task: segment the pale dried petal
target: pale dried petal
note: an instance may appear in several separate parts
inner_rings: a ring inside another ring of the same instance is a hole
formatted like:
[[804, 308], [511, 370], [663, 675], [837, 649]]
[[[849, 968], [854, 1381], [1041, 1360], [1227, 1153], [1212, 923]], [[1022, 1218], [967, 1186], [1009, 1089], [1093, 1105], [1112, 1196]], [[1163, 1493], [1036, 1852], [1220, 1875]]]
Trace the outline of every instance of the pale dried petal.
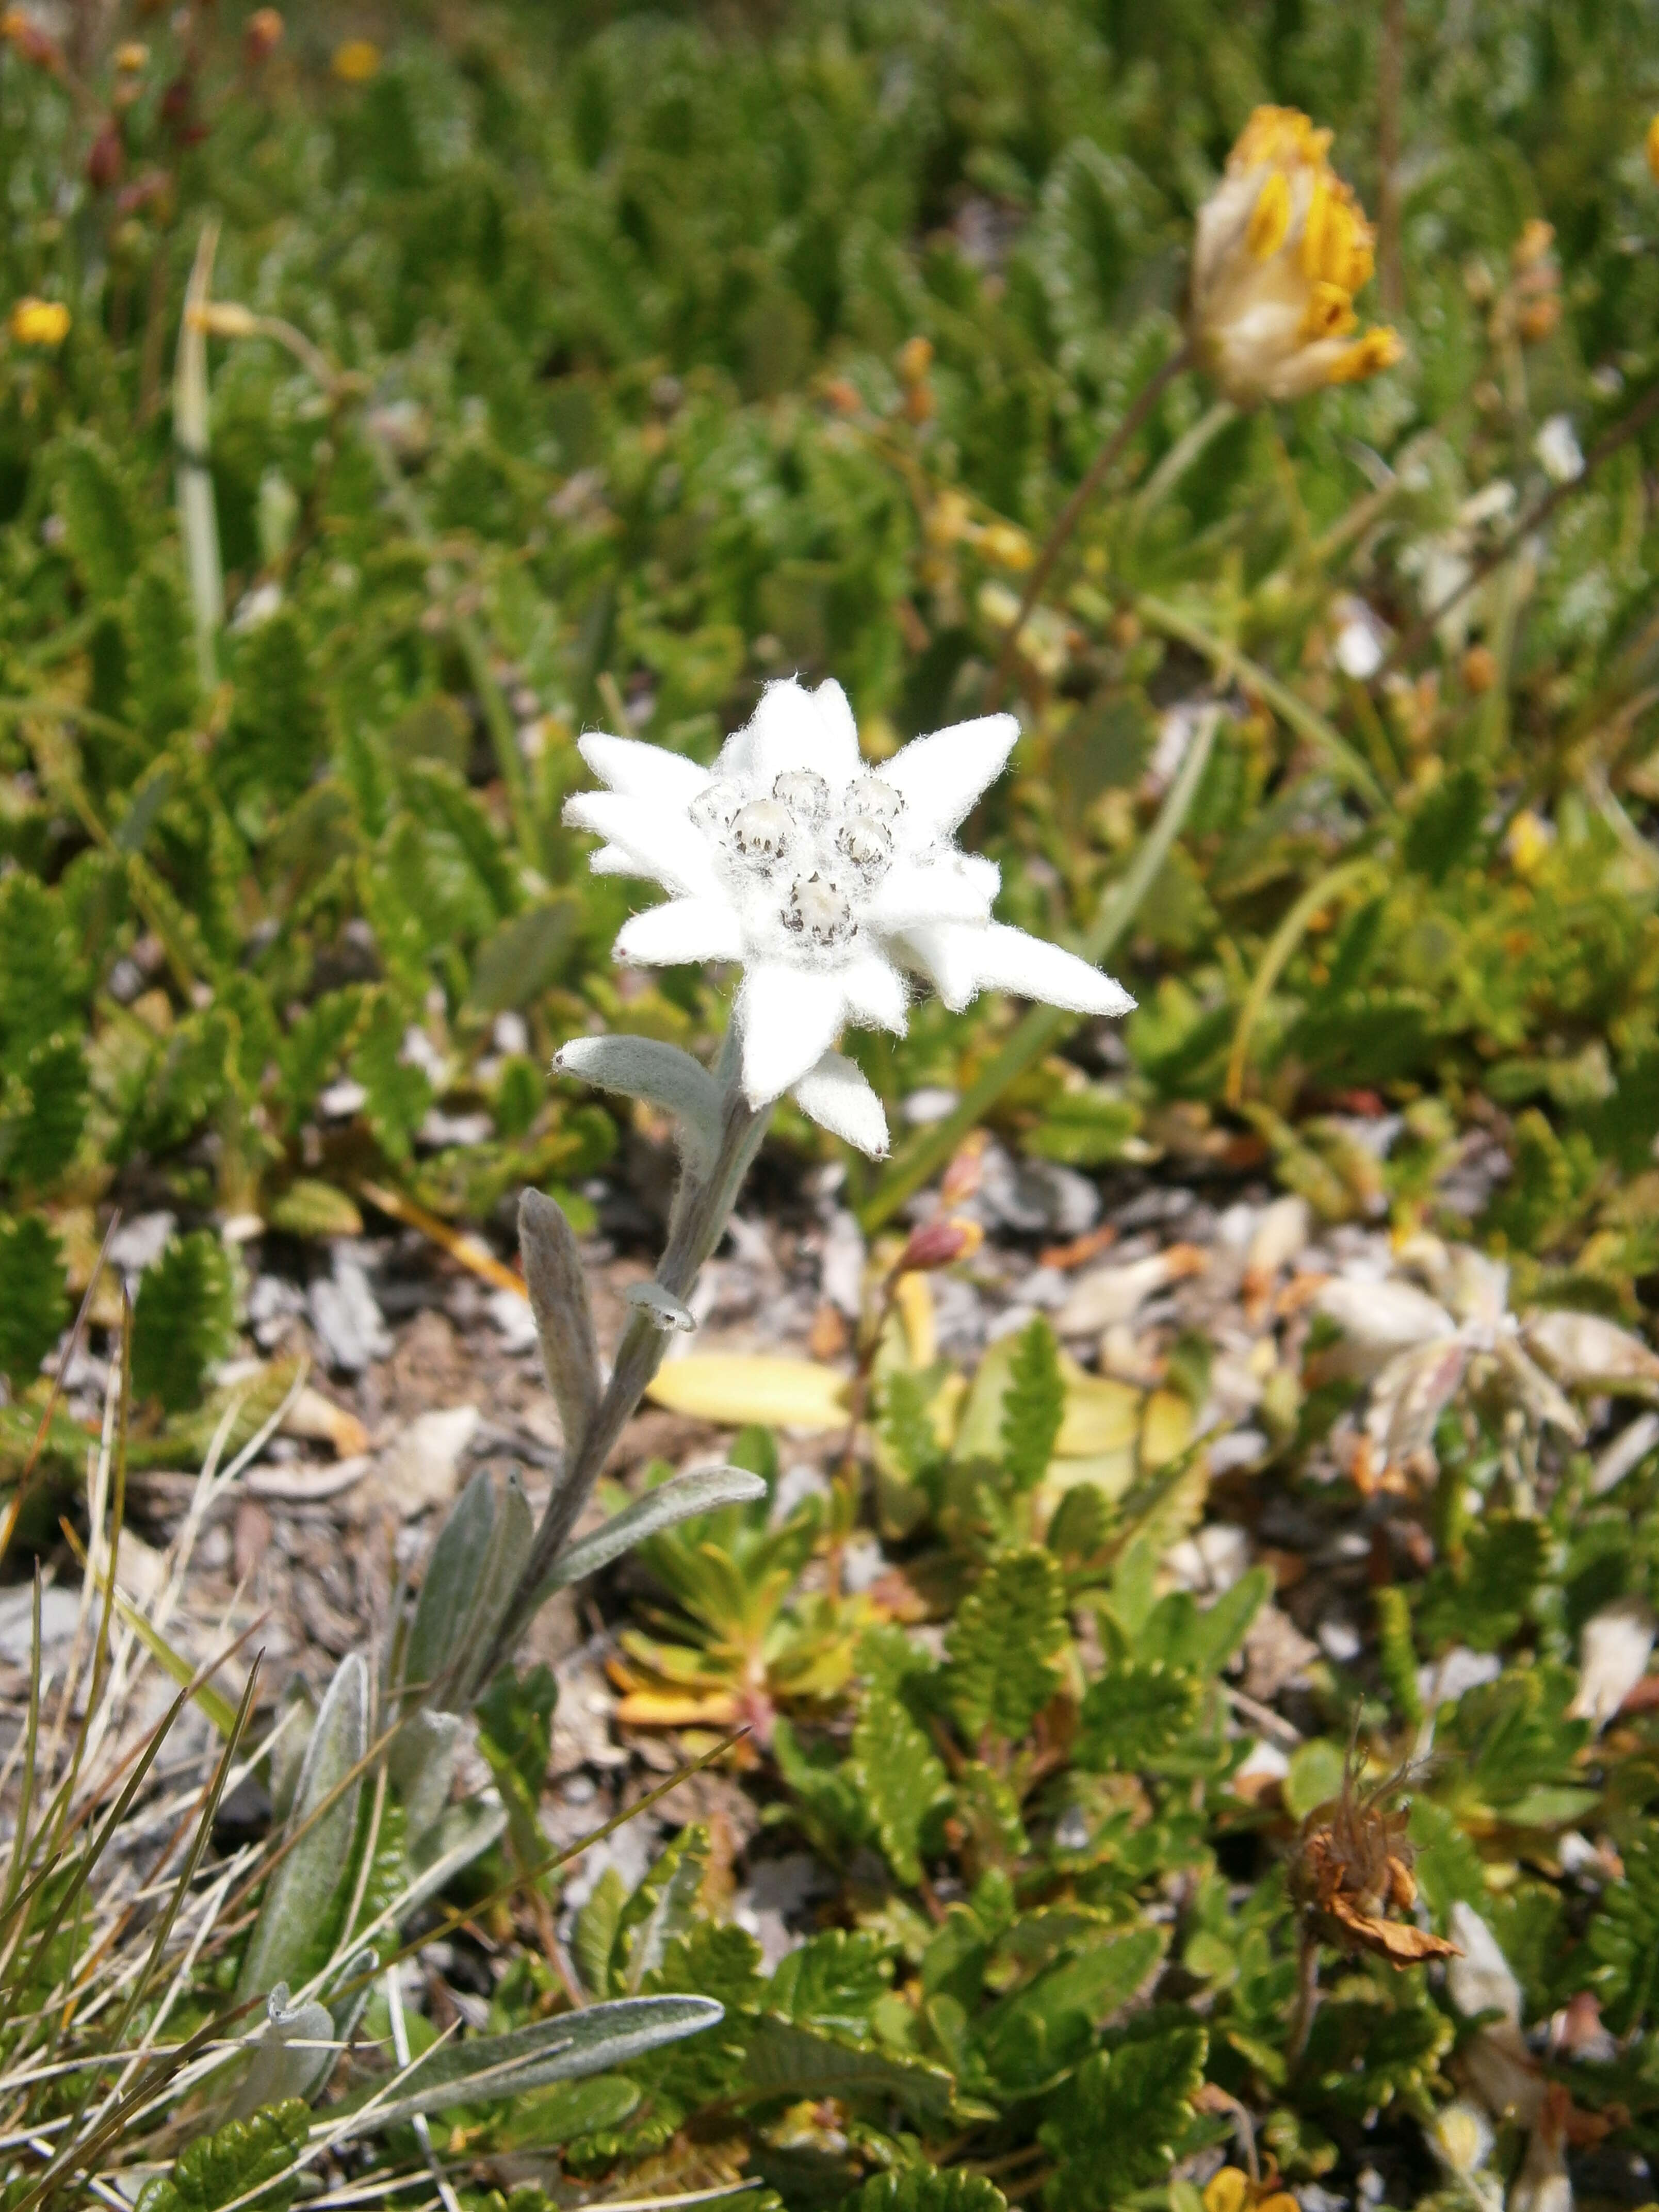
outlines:
[[1563, 1309], [1529, 1316], [1522, 1327], [1527, 1345], [1566, 1386], [1642, 1396], [1659, 1389], [1659, 1357], [1639, 1337], [1601, 1316]]
[[1656, 1615], [1644, 1599], [1627, 1595], [1599, 1610], [1584, 1624], [1580, 1640], [1580, 1683], [1570, 1711], [1574, 1717], [1589, 1719], [1600, 1731], [1616, 1715], [1635, 1686], [1644, 1677], [1656, 1638]]

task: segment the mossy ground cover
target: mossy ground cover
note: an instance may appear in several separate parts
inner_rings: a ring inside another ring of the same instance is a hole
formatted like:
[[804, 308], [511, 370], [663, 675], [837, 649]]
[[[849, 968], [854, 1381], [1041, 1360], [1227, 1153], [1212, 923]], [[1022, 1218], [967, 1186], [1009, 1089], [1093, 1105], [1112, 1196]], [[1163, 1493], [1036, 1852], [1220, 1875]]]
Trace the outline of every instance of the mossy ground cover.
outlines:
[[[1285, 2188], [1397, 2204], [1645, 2201], [1654, 2139], [1655, 1748], [1643, 1666], [1605, 1711], [1607, 1621], [1650, 1632], [1659, 1461], [1639, 1425], [1659, 1274], [1659, 639], [1649, 394], [1659, 373], [1659, 188], [1647, 162], [1649, 9], [1018, 6], [825, 3], [772, 11], [416, 11], [347, 27], [323, 15], [7, 17], [0, 122], [9, 207], [0, 411], [0, 1452], [14, 1563], [85, 1523], [91, 1401], [52, 1371], [78, 1301], [100, 1359], [124, 1340], [119, 1288], [97, 1256], [116, 1209], [173, 1227], [131, 1270], [127, 1460], [167, 1469], [241, 1449], [295, 1379], [286, 1368], [228, 1387], [255, 1268], [394, 1218], [510, 1248], [511, 1206], [529, 1182], [568, 1203], [659, 1133], [545, 1072], [565, 1037], [619, 1022], [707, 1054], [725, 1021], [726, 980], [690, 969], [623, 976], [608, 950], [639, 886], [592, 875], [560, 807], [587, 780], [574, 740], [599, 725], [707, 759], [776, 674], [840, 679], [872, 755], [981, 708], [1006, 657], [1024, 737], [969, 839], [1002, 863], [1004, 918], [1079, 943], [1124, 882], [1198, 733], [1212, 748], [1188, 811], [1113, 954], [1140, 1006], [1122, 1030], [1062, 1032], [988, 1109], [1005, 1152], [1097, 1177], [1302, 1198], [1328, 1253], [1384, 1231], [1475, 1346], [1404, 1468], [1333, 1446], [1370, 1402], [1328, 1319], [1279, 1345], [1286, 1379], [1219, 1504], [1202, 1450], [1217, 1343], [1165, 1332], [1110, 1480], [1061, 1484], [1069, 1407], [1107, 1403], [1038, 1326], [954, 1377], [878, 1270], [862, 1328], [860, 1448], [829, 1494], [778, 1517], [744, 1506], [653, 1540], [621, 1647], [629, 1698], [763, 1720], [742, 1786], [825, 1869], [817, 1930], [771, 1968], [722, 1908], [731, 1870], [693, 1826], [641, 1885], [600, 1884], [560, 1951], [557, 1882], [532, 1876], [550, 1686], [503, 1680], [480, 1740], [513, 1820], [476, 1893], [501, 1887], [486, 2027], [514, 2031], [580, 1998], [713, 1995], [725, 2022], [639, 2063], [331, 2153], [331, 2188], [449, 2160], [444, 2187], [650, 2197], [750, 2177], [794, 2204], [1253, 2206]], [[1402, 362], [1374, 379], [1241, 412], [1193, 371], [1164, 386], [1004, 655], [1035, 552], [1093, 456], [1177, 344], [1193, 222], [1254, 106], [1305, 108], [1372, 212]], [[1268, 1499], [1372, 1560], [1364, 1632], [1251, 1712], [1237, 1658], [1294, 1544], [1199, 1605], [1167, 1561], [1205, 1518], [1255, 1525]], [[279, 2173], [307, 2123], [276, 2099], [258, 2121], [156, 2101], [102, 2166], [183, 2158], [163, 2191], [217, 2206]], [[995, 998], [851, 1045], [901, 1131], [907, 1098], [969, 1091], [1012, 1035], [1018, 1012]], [[1534, 1329], [1566, 1418], [1434, 1269], [1461, 1243], [1508, 1265], [1510, 1309], [1618, 1324], [1623, 1345]], [[104, 1939], [17, 1863], [3, 1909], [28, 2022]], [[87, 2087], [43, 2057], [37, 2025], [17, 2043], [2, 2124], [19, 2206]], [[925, 1169], [926, 1126], [844, 1186], [872, 1233]], [[177, 2027], [204, 2024], [237, 1983], [237, 1923], [206, 1944]], [[840, 1155], [786, 1109], [763, 1168], [775, 1193]], [[403, 1863], [397, 1823], [361, 1831], [350, 1934]], [[876, 1534], [903, 1571], [871, 1596], [842, 1576], [848, 1546]]]

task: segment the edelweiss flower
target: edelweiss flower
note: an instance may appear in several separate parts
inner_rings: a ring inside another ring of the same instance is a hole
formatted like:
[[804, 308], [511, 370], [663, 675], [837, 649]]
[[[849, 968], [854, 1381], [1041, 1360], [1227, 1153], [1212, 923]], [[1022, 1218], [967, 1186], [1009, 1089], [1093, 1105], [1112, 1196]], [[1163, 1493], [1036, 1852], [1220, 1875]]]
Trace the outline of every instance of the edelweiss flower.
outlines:
[[1364, 380], [1400, 360], [1404, 348], [1393, 328], [1376, 326], [1355, 340], [1354, 295], [1371, 276], [1373, 234], [1352, 191], [1325, 159], [1332, 136], [1293, 109], [1264, 106], [1255, 110], [1231, 154], [1223, 181], [1200, 210], [1196, 223], [1190, 294], [1190, 331], [1199, 360], [1240, 408], [1302, 396], [1325, 385]]
[[831, 1048], [845, 1024], [905, 1030], [910, 971], [927, 978], [954, 1012], [985, 988], [1000, 988], [1079, 1012], [1119, 1016], [1135, 1003], [1115, 982], [1070, 952], [990, 919], [1000, 872], [990, 860], [958, 851], [952, 834], [1006, 762], [1018, 732], [1012, 715], [986, 717], [918, 738], [875, 769], [862, 762], [849, 702], [834, 681], [811, 692], [792, 679], [769, 684], [750, 722], [727, 742], [711, 770], [649, 744], [594, 734], [580, 741], [584, 759], [610, 789], [571, 799], [564, 819], [606, 840], [591, 863], [597, 872], [649, 876], [671, 893], [668, 902], [634, 917], [617, 939], [616, 957], [631, 965], [719, 960], [744, 963], [734, 1015], [742, 1037], [741, 1086], [755, 1107], [790, 1091], [814, 1119], [872, 1153], [886, 1150], [885, 1119], [861, 1073]]

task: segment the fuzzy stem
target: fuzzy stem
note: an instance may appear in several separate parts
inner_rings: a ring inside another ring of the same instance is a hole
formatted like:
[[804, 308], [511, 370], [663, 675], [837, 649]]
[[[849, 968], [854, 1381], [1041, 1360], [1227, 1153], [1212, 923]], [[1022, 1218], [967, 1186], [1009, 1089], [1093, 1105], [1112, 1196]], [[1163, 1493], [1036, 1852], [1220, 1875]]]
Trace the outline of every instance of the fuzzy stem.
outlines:
[[[530, 1554], [478, 1680], [486, 1684], [507, 1658], [564, 1547], [571, 1535], [607, 1460], [661, 1363], [667, 1340], [650, 1315], [637, 1308], [624, 1329], [608, 1385], [592, 1419], [550, 1496]], [[738, 1084], [735, 1044], [729, 1037], [720, 1068], [724, 1093], [720, 1144], [712, 1167], [704, 1178], [684, 1173], [672, 1211], [667, 1244], [654, 1279], [672, 1297], [684, 1301], [723, 1234], [737, 1197], [771, 1118], [771, 1105], [752, 1109]]]

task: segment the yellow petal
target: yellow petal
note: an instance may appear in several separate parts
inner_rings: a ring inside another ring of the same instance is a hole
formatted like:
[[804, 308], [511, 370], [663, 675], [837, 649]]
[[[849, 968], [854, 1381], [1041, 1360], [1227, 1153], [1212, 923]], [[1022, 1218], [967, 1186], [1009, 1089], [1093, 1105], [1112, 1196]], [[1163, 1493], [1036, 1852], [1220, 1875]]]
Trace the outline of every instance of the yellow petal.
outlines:
[[367, 40], [352, 40], [343, 43], [335, 51], [331, 64], [334, 74], [344, 82], [361, 83], [371, 79], [378, 73], [381, 60], [380, 51], [374, 42]]
[[1648, 167], [1656, 182], [1659, 182], [1659, 113], [1650, 123], [1645, 135], [1644, 149]]
[[18, 301], [10, 313], [9, 326], [12, 341], [21, 345], [54, 349], [62, 344], [70, 329], [70, 312], [60, 302], [48, 301], [30, 296]]
[[1364, 380], [1397, 363], [1404, 356], [1404, 343], [1392, 326], [1382, 325], [1373, 328], [1341, 354], [1328, 373], [1331, 383], [1343, 383]]
[[1357, 326], [1357, 319], [1349, 295], [1338, 285], [1320, 280], [1313, 285], [1301, 325], [1301, 336], [1308, 343], [1345, 334]]
[[1266, 261], [1279, 250], [1288, 232], [1291, 202], [1288, 179], [1283, 170], [1274, 169], [1264, 181], [1250, 216], [1246, 234], [1247, 249], [1256, 261]]
[[672, 1361], [660, 1370], [646, 1395], [670, 1410], [721, 1425], [772, 1425], [804, 1430], [825, 1431], [843, 1427], [848, 1421], [847, 1379], [836, 1370], [817, 1363], [780, 1356], [714, 1354]]
[[1224, 2165], [1212, 2177], [1202, 2191], [1202, 2201], [1206, 2212], [1242, 2212], [1248, 2198], [1249, 2185], [1246, 2174], [1239, 2168]]

